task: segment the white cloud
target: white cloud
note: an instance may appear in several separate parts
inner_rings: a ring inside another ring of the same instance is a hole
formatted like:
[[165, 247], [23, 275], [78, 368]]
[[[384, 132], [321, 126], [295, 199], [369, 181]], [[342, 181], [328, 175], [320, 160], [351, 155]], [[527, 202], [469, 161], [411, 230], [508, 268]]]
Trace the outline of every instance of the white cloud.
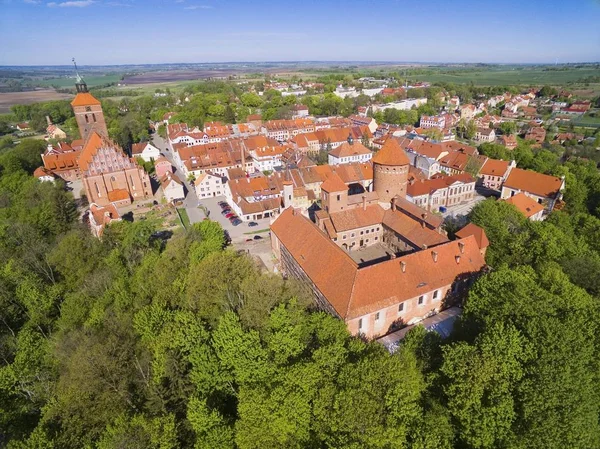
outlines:
[[24, 3], [29, 4], [39, 4], [40, 2], [40, 0], [23, 0]]
[[80, 8], [89, 6], [95, 3], [97, 3], [93, 0], [77, 0], [75, 1], [68, 1], [60, 3], [52, 2], [48, 3], [47, 6], [50, 7], [80, 7]]
[[190, 10], [203, 9], [213, 9], [213, 7], [209, 5], [191, 5], [183, 8], [186, 10]]

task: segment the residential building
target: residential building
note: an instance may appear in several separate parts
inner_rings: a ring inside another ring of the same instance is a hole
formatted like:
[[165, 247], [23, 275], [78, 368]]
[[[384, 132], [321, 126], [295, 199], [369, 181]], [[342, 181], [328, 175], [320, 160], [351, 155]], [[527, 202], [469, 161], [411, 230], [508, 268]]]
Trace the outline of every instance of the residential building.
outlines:
[[427, 129], [433, 128], [442, 129], [446, 127], [446, 116], [431, 116], [423, 115], [420, 119], [419, 124], [420, 128]]
[[103, 207], [100, 206], [94, 203], [91, 203], [89, 208], [88, 215], [90, 229], [93, 235], [98, 238], [102, 237], [105, 227], [109, 224], [115, 221], [121, 221], [121, 217], [114, 203], [110, 203]]
[[355, 142], [351, 135], [345, 142], [328, 153], [328, 161], [329, 165], [337, 165], [351, 163], [359, 163], [368, 162], [372, 157], [372, 151], [367, 148], [360, 142]]
[[479, 175], [482, 179], [482, 185], [487, 188], [494, 190], [500, 191], [504, 182], [505, 182], [512, 169], [516, 167], [516, 161], [505, 161], [488, 158], [484, 163], [479, 172]]
[[546, 135], [546, 131], [543, 127], [539, 127], [536, 126], [529, 128], [525, 136], [525, 140], [532, 140], [539, 144], [543, 143], [545, 141]]
[[292, 110], [293, 114], [292, 118], [294, 119], [299, 118], [304, 118], [309, 116], [309, 110], [308, 106], [298, 104], [293, 106], [292, 105]]
[[173, 168], [169, 160], [162, 156], [160, 156], [155, 160], [154, 165], [155, 172], [158, 179], [160, 179], [165, 176], [168, 172], [173, 173]]
[[498, 142], [502, 145], [511, 150], [517, 147], [517, 141], [516, 136], [512, 135], [502, 135], [498, 137]]
[[564, 177], [560, 178], [531, 171], [517, 168], [513, 168], [502, 187], [501, 194], [501, 199], [507, 199], [517, 194], [522, 192], [544, 206], [545, 212], [551, 212], [558, 201], [562, 200], [562, 192], [565, 187], [565, 181]]
[[47, 139], [53, 139], [60, 140], [65, 139], [67, 138], [67, 134], [61, 129], [56, 125], [52, 124], [49, 124], [46, 129]]
[[148, 142], [143, 142], [141, 143], [137, 143], [132, 145], [131, 153], [133, 158], [142, 158], [145, 162], [156, 161], [160, 156], [160, 150]]
[[348, 117], [351, 122], [353, 126], [366, 126], [372, 134], [375, 132], [378, 126], [374, 118], [357, 115], [353, 115]]
[[504, 201], [515, 206], [526, 218], [532, 221], [540, 221], [545, 218], [544, 213], [544, 206], [538, 202], [534, 199], [522, 192], [521, 192], [513, 196], [503, 200]]
[[54, 174], [50, 171], [46, 169], [43, 167], [39, 167], [34, 171], [33, 176], [40, 180], [42, 182], [54, 182], [56, 178]]
[[497, 138], [496, 137], [494, 129], [487, 127], [489, 128], [477, 128], [476, 131], [474, 139], [477, 142], [482, 143], [489, 142], [493, 142]]
[[460, 115], [461, 119], [470, 120], [474, 118], [477, 113], [477, 109], [475, 105], [471, 104], [468, 104], [460, 106]]
[[185, 196], [184, 188], [182, 182], [175, 177], [168, 171], [160, 180], [160, 182], [164, 196], [167, 202], [173, 203], [177, 201], [183, 200]]
[[408, 183], [407, 190], [407, 199], [423, 209], [430, 211], [439, 211], [440, 207], [450, 207], [466, 203], [473, 200], [475, 193], [475, 180], [470, 174], [461, 174], [452, 176], [436, 175], [434, 178], [425, 180], [417, 180]]

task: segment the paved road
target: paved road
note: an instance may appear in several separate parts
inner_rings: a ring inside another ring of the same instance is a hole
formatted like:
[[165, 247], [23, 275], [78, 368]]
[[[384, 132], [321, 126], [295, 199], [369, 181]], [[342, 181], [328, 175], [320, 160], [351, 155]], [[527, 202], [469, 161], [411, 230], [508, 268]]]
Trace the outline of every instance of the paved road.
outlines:
[[473, 200], [467, 203], [447, 208], [446, 212], [442, 213], [443, 218], [449, 217], [453, 217], [466, 216], [476, 204], [486, 199], [486, 197], [480, 195], [476, 195]]

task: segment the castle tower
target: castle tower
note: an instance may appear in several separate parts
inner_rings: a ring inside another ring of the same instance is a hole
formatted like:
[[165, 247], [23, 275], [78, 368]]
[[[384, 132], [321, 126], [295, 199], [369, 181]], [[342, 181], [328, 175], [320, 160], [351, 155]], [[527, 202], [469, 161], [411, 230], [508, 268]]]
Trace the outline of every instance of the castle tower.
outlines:
[[374, 189], [378, 194], [380, 203], [389, 205], [391, 199], [397, 196], [406, 197], [406, 192], [409, 166], [409, 162], [408, 158], [396, 139], [390, 136], [386, 141], [382, 148], [375, 155], [372, 159], [374, 172], [374, 180], [373, 178]]
[[329, 214], [342, 211], [348, 205], [348, 187], [339, 176], [335, 172], [330, 175], [327, 178], [321, 185], [321, 204], [323, 209]]
[[100, 101], [89, 93], [86, 83], [78, 73], [76, 63], [75, 65], [77, 80], [76, 85], [77, 93], [74, 99], [71, 103], [79, 129], [81, 138], [86, 141], [93, 130], [105, 137], [109, 137]]

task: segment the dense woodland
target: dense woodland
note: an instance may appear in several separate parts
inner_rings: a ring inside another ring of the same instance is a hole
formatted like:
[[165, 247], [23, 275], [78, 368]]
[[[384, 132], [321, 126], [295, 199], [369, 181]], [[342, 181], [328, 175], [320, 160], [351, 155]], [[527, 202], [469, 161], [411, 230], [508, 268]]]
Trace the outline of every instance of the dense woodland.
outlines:
[[[258, 270], [251, 260], [226, 246], [223, 231], [214, 222], [203, 222], [166, 239], [151, 220], [112, 224], [99, 241], [81, 223], [74, 201], [62, 184], [40, 183], [31, 174], [39, 164], [44, 142], [24, 139], [18, 146], [8, 142], [0, 146], [0, 446], [12, 449], [251, 448], [584, 449], [600, 447], [600, 311], [600, 173], [596, 166], [598, 152], [576, 142], [533, 149], [524, 141], [512, 154], [520, 166], [567, 177], [566, 209], [555, 212], [544, 222], [528, 222], [513, 206], [492, 200], [479, 203], [468, 218], [485, 228], [491, 244], [486, 258], [491, 270], [473, 285], [453, 335], [447, 341], [416, 326], [393, 355], [380, 345], [350, 336], [342, 322], [314, 309], [304, 286]], [[224, 119], [232, 112], [237, 120], [259, 108], [275, 117], [285, 113], [289, 100], [271, 91], [260, 97], [225, 83], [202, 83], [188, 103], [173, 105], [175, 95], [102, 102], [111, 134], [123, 146], [148, 137], [143, 123], [173, 109], [191, 124]], [[75, 127], [65, 101], [14, 109], [20, 120], [44, 117], [49, 109]], [[345, 112], [346, 102], [323, 94], [315, 107], [327, 114]], [[480, 151], [493, 157], [507, 157], [505, 147], [484, 144]]]

